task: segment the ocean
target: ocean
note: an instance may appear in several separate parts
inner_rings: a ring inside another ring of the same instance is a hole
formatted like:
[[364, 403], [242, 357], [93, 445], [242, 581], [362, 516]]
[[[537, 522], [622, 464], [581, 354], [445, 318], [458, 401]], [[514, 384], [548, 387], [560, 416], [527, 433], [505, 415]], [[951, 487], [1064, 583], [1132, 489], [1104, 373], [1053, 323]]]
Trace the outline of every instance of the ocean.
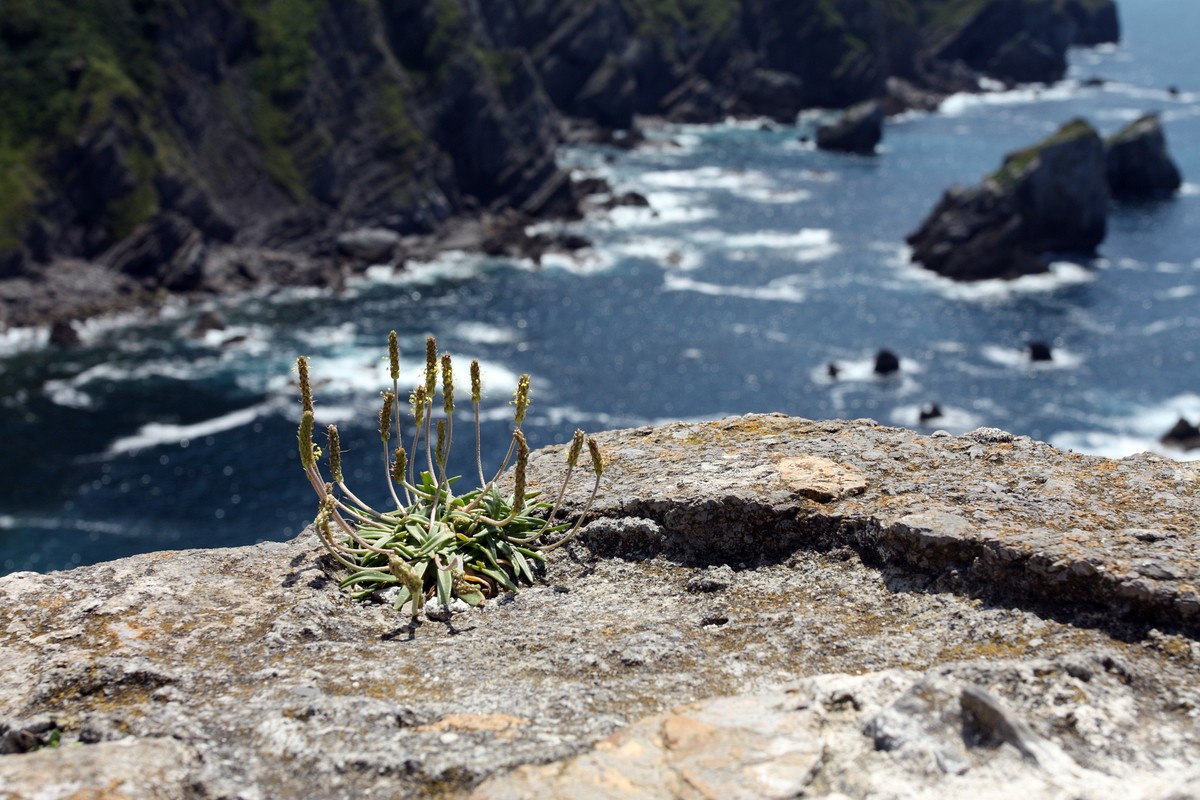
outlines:
[[[311, 357], [319, 423], [341, 427], [348, 483], [368, 502], [384, 502], [383, 455], [375, 427], [380, 391], [387, 387], [386, 336], [400, 332], [404, 388], [417, 382], [428, 334], [454, 356], [461, 393], [472, 357], [484, 365], [484, 461], [494, 469], [510, 434], [512, 392], [520, 372], [531, 374], [533, 403], [524, 428], [532, 447], [567, 441], [573, 432], [767, 411], [816, 418], [872, 418], [884, 424], [956, 432], [995, 426], [1073, 450], [1118, 457], [1149, 449], [1177, 459], [1200, 456], [1166, 448], [1157, 441], [1181, 416], [1200, 423], [1200, 60], [1200, 4], [1189, 0], [1125, 0], [1121, 45], [1072, 52], [1069, 79], [1056, 86], [949, 98], [936, 114], [913, 113], [888, 122], [879, 155], [872, 158], [820, 152], [805, 141], [821, 115], [807, 112], [790, 128], [755, 120], [653, 129], [651, 146], [629, 152], [586, 146], [563, 151], [563, 164], [647, 197], [650, 208], [623, 207], [565, 226], [594, 242], [576, 257], [547, 256], [541, 265], [457, 253], [399, 271], [375, 266], [341, 294], [307, 291], [252, 295], [207, 306], [169, 305], [153, 316], [87, 322], [81, 349], [58, 351], [45, 347], [46, 331], [11, 330], [0, 335], [0, 428], [6, 447], [0, 455], [0, 572], [61, 569], [151, 550], [240, 545], [292, 537], [312, 519], [316, 502], [296, 459], [295, 356]], [[1150, 110], [1161, 114], [1168, 145], [1187, 182], [1179, 196], [1164, 202], [1113, 205], [1107, 237], [1094, 260], [1055, 263], [1051, 273], [1010, 282], [952, 283], [910, 264], [904, 242], [950, 184], [973, 184], [998, 166], [1004, 154], [1039, 140], [1073, 117], [1086, 117], [1105, 135]], [[475, 472], [470, 410], [460, 399], [451, 467], [457, 475]], [[901, 372], [880, 379], [871, 366], [883, 347], [900, 356]], [[191, 336], [198, 315], [219, 309], [227, 329]], [[1034, 364], [1025, 353], [1030, 341], [1050, 343], [1054, 358]], [[943, 416], [921, 423], [919, 409], [935, 402]]]

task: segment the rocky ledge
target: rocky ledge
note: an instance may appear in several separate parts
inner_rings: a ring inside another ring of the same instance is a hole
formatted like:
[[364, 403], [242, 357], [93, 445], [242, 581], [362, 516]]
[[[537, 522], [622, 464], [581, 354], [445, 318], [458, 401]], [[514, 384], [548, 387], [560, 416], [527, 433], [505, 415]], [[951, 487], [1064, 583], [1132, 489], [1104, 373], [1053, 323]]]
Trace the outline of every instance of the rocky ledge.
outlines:
[[[600, 433], [607, 463], [602, 494], [579, 541], [553, 554], [539, 585], [441, 623], [406, 624], [388, 605], [350, 603], [310, 531], [288, 542], [233, 549], [156, 553], [50, 575], [17, 572], [0, 581], [0, 792], [0, 796], [277, 797], [757, 797], [975, 796], [1187, 798], [1200, 786], [1200, 643], [1200, 539], [1196, 532], [1200, 467], [1144, 454], [1116, 461], [1070, 453], [993, 429], [925, 436], [864, 421], [821, 422], [770, 415]], [[563, 456], [556, 446], [533, 455], [532, 484], [555, 487]], [[567, 492], [568, 509], [582, 508], [585, 487]]]

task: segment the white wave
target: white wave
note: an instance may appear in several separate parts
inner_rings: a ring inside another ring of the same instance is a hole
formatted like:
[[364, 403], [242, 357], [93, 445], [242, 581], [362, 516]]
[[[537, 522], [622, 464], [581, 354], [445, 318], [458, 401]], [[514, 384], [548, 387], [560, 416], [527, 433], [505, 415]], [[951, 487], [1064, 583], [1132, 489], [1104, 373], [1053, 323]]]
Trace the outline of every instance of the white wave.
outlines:
[[900, 426], [925, 430], [943, 430], [956, 434], [962, 433], [978, 428], [982, 424], [981, 417], [965, 409], [939, 404], [941, 415], [922, 422], [920, 416], [926, 405], [900, 405], [892, 410], [889, 417], [890, 421]]
[[[1140, 100], [1163, 101], [1181, 103], [1192, 103], [1199, 97], [1193, 93], [1184, 91], [1173, 95], [1165, 88], [1151, 88], [1120, 82], [1106, 82], [1103, 87], [1106, 92]], [[1144, 108], [1138, 114], [1144, 113]]]
[[623, 258], [652, 260], [666, 268], [687, 271], [694, 270], [703, 263], [703, 255], [698, 249], [687, 246], [678, 239], [660, 238], [640, 238], [612, 245], [607, 248], [613, 255]]
[[1096, 418], [1095, 423], [1107, 430], [1065, 431], [1054, 434], [1049, 441], [1057, 447], [1113, 458], [1120, 458], [1140, 452], [1152, 452], [1178, 460], [1191, 460], [1200, 457], [1200, 451], [1187, 452], [1162, 444], [1159, 439], [1182, 417], [1195, 424], [1200, 422], [1200, 393], [1183, 393], [1151, 405], [1134, 406], [1127, 415]]
[[1183, 182], [1179, 190], [1180, 196], [1193, 196], [1200, 195], [1200, 184], [1189, 182]]
[[758, 287], [720, 284], [693, 280], [684, 276], [668, 273], [664, 279], [664, 291], [688, 291], [711, 296], [733, 297], [745, 299], [800, 303], [805, 299], [805, 293], [795, 285], [801, 276], [788, 276], [774, 280], [763, 286]]
[[650, 206], [646, 207], [621, 206], [607, 212], [606, 218], [610, 226], [617, 228], [626, 228], [649, 227], [669, 224], [693, 222], [716, 217], [716, 210], [698, 203], [694, 196], [679, 192], [651, 191], [644, 193]]
[[477, 321], [463, 321], [455, 324], [450, 334], [454, 339], [478, 344], [501, 344], [514, 342], [518, 338], [515, 330]]
[[690, 235], [689, 239], [711, 246], [721, 246], [732, 251], [766, 249], [787, 250], [792, 260], [803, 262], [824, 260], [840, 252], [840, 248], [833, 240], [832, 231], [825, 229], [802, 229], [792, 232], [761, 230], [753, 233], [739, 234], [726, 234], [716, 229], [705, 229]]
[[1070, 262], [1052, 262], [1049, 267], [1049, 273], [1026, 275], [1012, 280], [994, 279], [970, 282], [955, 281], [915, 264], [905, 263], [900, 270], [908, 278], [927, 285], [949, 299], [975, 301], [1004, 300], [1023, 295], [1049, 293], [1066, 287], [1094, 282], [1095, 276], [1091, 270]]
[[294, 331], [295, 337], [305, 344], [315, 349], [326, 349], [331, 347], [346, 346], [354, 343], [357, 333], [357, 326], [355, 322], [348, 321], [338, 325], [308, 327], [306, 326], [297, 327]]
[[[812, 369], [809, 374], [813, 382], [820, 384], [839, 384], [894, 380], [897, 376], [896, 372], [888, 376], [880, 376], [875, 373], [875, 355], [864, 358], [848, 360], [833, 360]], [[919, 374], [923, 371], [921, 365], [912, 359], [901, 357], [899, 376]], [[830, 365], [836, 367], [837, 373], [836, 377], [829, 375]]]
[[90, 395], [73, 385], [71, 380], [54, 379], [46, 382], [43, 387], [43, 392], [49, 400], [57, 405], [64, 407], [85, 410], [94, 407], [95, 401]]
[[640, 176], [639, 181], [648, 186], [657, 188], [703, 192], [715, 189], [726, 189], [733, 190], [749, 186], [769, 186], [770, 182], [764, 173], [752, 170], [744, 171], [733, 171], [715, 167], [701, 167], [696, 169], [655, 171], [645, 173]]
[[0, 357], [12, 355], [34, 349], [45, 347], [49, 341], [49, 327], [12, 327], [0, 330]]
[[766, 187], [745, 187], [732, 190], [732, 193], [739, 197], [759, 203], [770, 204], [790, 204], [810, 200], [813, 196], [810, 191], [799, 189], [786, 190]]
[[347, 284], [356, 288], [364, 283], [409, 286], [429, 286], [452, 280], [459, 281], [478, 277], [488, 265], [489, 258], [482, 254], [451, 250], [441, 253], [433, 260], [425, 262], [411, 261], [400, 267], [392, 265], [372, 265], [363, 272], [362, 276], [349, 279]]
[[1199, 291], [1197, 287], [1193, 285], [1181, 285], [1157, 294], [1157, 298], [1163, 300], [1173, 300], [1189, 298], [1195, 295]]
[[[952, 95], [943, 100], [938, 109], [941, 115], [949, 117], [960, 116], [974, 109], [985, 106], [1017, 105], [1054, 100], [1065, 100], [1071, 98], [1079, 87], [1076, 81], [1064, 81], [1051, 87], [1036, 84], [1005, 91], [988, 91], [980, 94], [970, 93], [960, 93]], [[993, 87], [983, 86], [985, 89]]]
[[164, 445], [179, 444], [201, 437], [208, 436], [246, 426], [269, 414], [279, 411], [279, 401], [272, 400], [267, 402], [229, 413], [212, 419], [186, 425], [163, 423], [149, 423], [141, 427], [135, 434], [117, 439], [110, 444], [105, 454], [110, 456]]
[[0, 516], [0, 530], [18, 528], [31, 528], [41, 530], [72, 530], [89, 533], [102, 533], [112, 535], [125, 536], [136, 535], [131, 533], [128, 525], [104, 521], [56, 517], [26, 517]]
[[1052, 347], [1051, 361], [1032, 361], [1028, 350], [1023, 348], [1002, 347], [994, 345], [985, 345], [982, 349], [982, 354], [987, 360], [1006, 367], [1041, 371], [1072, 369], [1079, 367], [1083, 362], [1083, 358], [1079, 355], [1061, 347]]

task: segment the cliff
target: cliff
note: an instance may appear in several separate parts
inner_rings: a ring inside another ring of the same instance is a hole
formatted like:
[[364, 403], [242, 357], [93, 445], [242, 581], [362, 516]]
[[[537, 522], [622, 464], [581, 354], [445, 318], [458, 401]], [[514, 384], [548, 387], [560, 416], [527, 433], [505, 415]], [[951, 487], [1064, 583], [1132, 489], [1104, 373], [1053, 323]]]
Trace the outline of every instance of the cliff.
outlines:
[[[1194, 798], [1200, 775], [1194, 716], [1200, 705], [1200, 541], [1195, 533], [1200, 469], [1145, 454], [1115, 461], [1069, 453], [994, 429], [926, 436], [865, 421], [814, 421], [769, 415], [599, 433], [607, 468], [598, 506], [577, 543], [554, 553], [537, 585], [441, 623], [404, 624], [389, 604], [352, 604], [335, 584], [341, 575], [308, 531], [292, 541], [232, 549], [155, 553], [50, 575], [16, 573], [0, 580], [0, 796], [273, 797], [581, 797], [1008, 796]], [[530, 479], [533, 487], [556, 488], [564, 453], [552, 447], [533, 454]], [[582, 508], [586, 488], [568, 493], [567, 506]]]
[[[952, 91], [974, 86], [974, 70], [1003, 79], [1051, 81], [1061, 77], [1066, 46], [1117, 38], [1113, 0], [554, 0], [475, 2], [461, 0], [331, 3], [320, 0], [102, 0], [80, 6], [60, 0], [12, 0], [0, 21], [0, 107], [0, 278], [40, 281], [34, 288], [0, 287], [8, 322], [27, 322], [61, 309], [79, 284], [111, 303], [159, 291], [220, 291], [258, 282], [337, 282], [338, 235], [364, 228], [387, 230], [397, 237], [440, 230], [453, 217], [508, 209], [531, 215], [573, 213], [577, 198], [554, 158], [565, 120], [606, 129], [628, 127], [638, 113], [691, 121], [715, 121], [729, 114], [765, 114], [789, 121], [804, 106], [843, 106], [902, 87]], [[54, 303], [36, 302], [46, 284], [59, 293]]]

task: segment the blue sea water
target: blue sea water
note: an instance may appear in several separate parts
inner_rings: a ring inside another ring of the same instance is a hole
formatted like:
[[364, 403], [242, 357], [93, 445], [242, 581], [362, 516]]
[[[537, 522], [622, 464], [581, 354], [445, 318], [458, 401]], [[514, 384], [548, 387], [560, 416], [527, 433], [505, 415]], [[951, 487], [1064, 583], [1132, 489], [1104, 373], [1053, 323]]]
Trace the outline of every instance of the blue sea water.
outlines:
[[[386, 331], [400, 331], [406, 384], [415, 383], [426, 334], [455, 356], [461, 388], [471, 357], [485, 365], [484, 453], [492, 468], [508, 437], [511, 393], [519, 372], [532, 374], [534, 403], [525, 430], [533, 447], [569, 439], [570, 432], [773, 410], [806, 417], [871, 418], [917, 428], [919, 407], [936, 401], [945, 414], [924, 430], [996, 426], [1081, 451], [1117, 457], [1148, 449], [1185, 459], [1156, 441], [1181, 415], [1200, 422], [1200, 82], [1200, 54], [1191, 39], [1200, 28], [1200, 4], [1187, 0], [1126, 0], [1121, 6], [1124, 39], [1119, 46], [1073, 52], [1069, 78], [1063, 85], [948, 99], [937, 114], [912, 114], [888, 123], [881, 152], [875, 159], [824, 153], [799, 140], [818, 118], [805, 114], [794, 128], [766, 128], [757, 121], [656, 130], [657, 145], [630, 153], [583, 147], [563, 154], [568, 165], [649, 197], [650, 209], [622, 208], [570, 226], [596, 243], [577, 258], [549, 257], [542, 266], [457, 254], [398, 272], [376, 267], [342, 295], [302, 292], [242, 298], [219, 307], [231, 327], [196, 340], [188, 335], [202, 307], [169, 307], [154, 318], [96, 322], [84, 328], [85, 347], [62, 353], [39, 346], [46, 332], [8, 331], [0, 348], [0, 476], [0, 572], [58, 569], [155, 549], [237, 545], [294, 536], [314, 515], [314, 499], [295, 458], [295, 355], [311, 356], [319, 424], [340, 424], [349, 481], [366, 500], [383, 502], [383, 457], [373, 421], [386, 377]], [[951, 183], [974, 184], [1009, 152], [1043, 137], [1071, 118], [1084, 115], [1106, 134], [1146, 111], [1161, 112], [1170, 149], [1188, 181], [1181, 195], [1167, 202], [1114, 206], [1098, 258], [1011, 283], [952, 284], [910, 265], [903, 241]], [[469, 411], [457, 417], [454, 472], [473, 472]], [[886, 346], [902, 358], [901, 374], [883, 380], [872, 375], [873, 354]], [[1031, 339], [1053, 344], [1054, 361], [1033, 366], [1021, 351]], [[841, 367], [837, 381], [825, 373], [830, 361]]]

